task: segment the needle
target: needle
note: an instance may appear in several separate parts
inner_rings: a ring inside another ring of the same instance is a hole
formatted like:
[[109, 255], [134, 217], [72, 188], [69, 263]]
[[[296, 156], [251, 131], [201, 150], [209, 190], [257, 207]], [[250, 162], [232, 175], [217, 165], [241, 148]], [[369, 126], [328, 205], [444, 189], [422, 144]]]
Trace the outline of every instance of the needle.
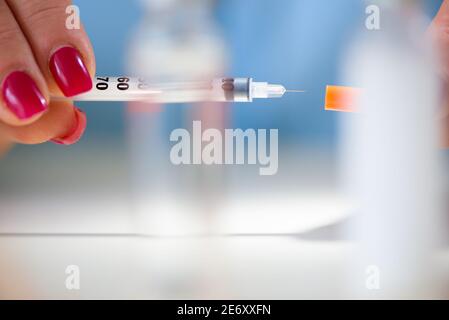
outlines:
[[295, 93], [304, 93], [308, 91], [302, 90], [288, 90], [287, 88], [286, 92]]

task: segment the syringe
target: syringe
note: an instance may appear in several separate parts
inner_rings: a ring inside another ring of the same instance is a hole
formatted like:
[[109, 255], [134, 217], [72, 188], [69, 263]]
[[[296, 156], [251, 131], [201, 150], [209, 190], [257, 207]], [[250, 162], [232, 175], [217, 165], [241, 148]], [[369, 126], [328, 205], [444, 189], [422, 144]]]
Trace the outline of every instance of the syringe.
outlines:
[[95, 77], [92, 90], [86, 93], [70, 98], [76, 101], [141, 101], [155, 103], [182, 103], [208, 101], [239, 102], [251, 102], [257, 98], [280, 98], [287, 92], [305, 92], [296, 90], [287, 90], [281, 85], [264, 82], [256, 82], [249, 78], [221, 78], [210, 81], [202, 81], [170, 83], [150, 83], [141, 78], [123, 77], [104, 77], [98, 76]]

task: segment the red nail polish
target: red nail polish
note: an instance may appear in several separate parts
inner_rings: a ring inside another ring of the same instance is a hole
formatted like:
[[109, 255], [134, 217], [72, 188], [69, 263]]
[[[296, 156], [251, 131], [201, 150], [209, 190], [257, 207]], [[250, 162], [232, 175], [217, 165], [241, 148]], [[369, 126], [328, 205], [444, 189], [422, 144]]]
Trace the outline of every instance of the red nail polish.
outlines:
[[21, 120], [27, 119], [35, 115], [43, 112], [47, 109], [48, 105], [43, 95], [40, 91], [36, 84], [30, 76], [24, 72], [16, 71], [8, 75], [3, 82], [2, 91], [3, 99], [8, 108]]
[[59, 87], [65, 96], [68, 97], [83, 93], [89, 91], [92, 87], [92, 79], [78, 51], [71, 47], [64, 47], [57, 50], [52, 56], [49, 63], [49, 67], [52, 74]]
[[75, 122], [73, 127], [69, 132], [69, 133], [62, 137], [58, 137], [51, 140], [53, 142], [57, 144], [64, 145], [70, 145], [74, 144], [79, 141], [83, 134], [85, 130], [87, 122], [86, 115], [80, 109], [76, 108], [75, 109]]

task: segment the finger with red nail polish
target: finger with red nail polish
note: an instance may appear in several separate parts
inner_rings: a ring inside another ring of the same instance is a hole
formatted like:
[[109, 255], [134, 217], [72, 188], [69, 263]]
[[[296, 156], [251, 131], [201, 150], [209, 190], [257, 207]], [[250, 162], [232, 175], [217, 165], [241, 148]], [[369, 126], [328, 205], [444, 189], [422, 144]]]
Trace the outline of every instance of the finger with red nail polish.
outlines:
[[21, 126], [26, 125], [35, 121], [45, 113], [48, 108], [49, 94], [46, 82], [35, 59], [31, 48], [27, 40], [9, 7], [4, 1], [0, 1], [0, 112], [0, 121], [15, 126]]
[[49, 64], [50, 70], [56, 82], [63, 93], [67, 97], [74, 96], [91, 90], [92, 86], [92, 80], [80, 54], [77, 50], [71, 47], [62, 47], [52, 54]]
[[68, 132], [60, 136], [53, 138], [51, 141], [57, 144], [64, 145], [70, 145], [74, 144], [78, 142], [82, 136], [86, 128], [87, 121], [86, 116], [83, 111], [75, 107], [74, 109], [75, 113], [75, 119], [71, 128]]
[[34, 81], [28, 74], [22, 71], [15, 71], [7, 75], [2, 84], [2, 95], [3, 101], [7, 108], [20, 120], [27, 120], [37, 116], [45, 112], [48, 106], [47, 101]]
[[8, 138], [13, 142], [25, 144], [37, 144], [51, 141], [58, 144], [69, 145], [76, 143], [82, 136], [86, 127], [86, 116], [82, 111], [75, 107], [68, 101], [59, 101], [50, 103], [48, 111], [40, 118], [31, 124], [19, 127], [10, 126], [0, 122], [0, 135]]

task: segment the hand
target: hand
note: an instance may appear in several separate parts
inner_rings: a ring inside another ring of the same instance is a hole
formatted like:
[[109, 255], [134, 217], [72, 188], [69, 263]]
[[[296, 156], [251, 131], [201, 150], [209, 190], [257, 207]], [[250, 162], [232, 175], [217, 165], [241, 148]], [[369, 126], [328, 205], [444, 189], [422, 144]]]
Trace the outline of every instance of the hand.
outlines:
[[437, 15], [434, 19], [430, 27], [429, 31], [438, 55], [439, 57], [439, 66], [440, 74], [443, 80], [445, 90], [444, 95], [444, 102], [445, 104], [440, 117], [442, 121], [443, 137], [442, 143], [444, 147], [449, 147], [449, 0], [445, 0], [442, 5]]
[[95, 62], [92, 48], [84, 29], [66, 29], [66, 8], [71, 4], [71, 0], [0, 0], [0, 82], [1, 86], [0, 105], [0, 150], [10, 143], [39, 144], [50, 140], [57, 143], [67, 145], [75, 143], [83, 134], [86, 124], [86, 118], [83, 112], [73, 106], [70, 101], [50, 101], [50, 96], [64, 96], [69, 97], [90, 90], [92, 86], [92, 78], [95, 73]]

